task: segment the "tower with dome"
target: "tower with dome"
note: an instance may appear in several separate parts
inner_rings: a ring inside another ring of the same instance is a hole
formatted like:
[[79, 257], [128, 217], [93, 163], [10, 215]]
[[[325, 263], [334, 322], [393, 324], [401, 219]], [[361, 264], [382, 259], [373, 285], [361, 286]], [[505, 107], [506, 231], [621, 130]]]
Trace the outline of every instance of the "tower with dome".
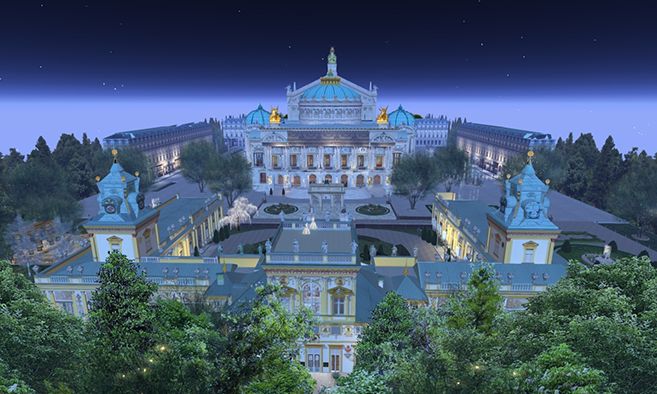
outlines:
[[244, 153], [253, 166], [253, 183], [257, 190], [267, 191], [271, 188], [303, 188], [316, 183], [326, 183], [348, 187], [379, 188], [384, 193], [389, 190], [392, 168], [402, 155], [414, 152], [416, 131], [415, 117], [401, 106], [388, 114], [384, 108], [377, 108], [377, 87], [370, 84], [369, 88], [364, 88], [338, 75], [337, 56], [332, 47], [327, 60], [327, 69], [325, 75], [297, 89], [296, 82], [287, 87], [287, 117], [282, 119], [260, 105], [243, 118]]

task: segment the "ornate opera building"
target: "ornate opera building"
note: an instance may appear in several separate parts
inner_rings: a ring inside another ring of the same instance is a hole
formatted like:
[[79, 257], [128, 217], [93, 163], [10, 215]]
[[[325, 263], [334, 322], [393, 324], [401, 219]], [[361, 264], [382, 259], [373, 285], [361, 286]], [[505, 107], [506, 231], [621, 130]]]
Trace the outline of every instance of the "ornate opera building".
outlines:
[[295, 84], [287, 87], [287, 118], [281, 118], [277, 107], [270, 112], [260, 106], [244, 118], [245, 153], [253, 165], [253, 182], [258, 190], [265, 191], [273, 187], [306, 187], [314, 183], [342, 184], [349, 187], [375, 187], [390, 188], [391, 169], [403, 153], [412, 153], [415, 148], [416, 129], [414, 115], [400, 107], [396, 110], [387, 114], [387, 108], [377, 109], [377, 86], [364, 88], [338, 76], [337, 58], [332, 47], [329, 55], [326, 75], [298, 89]]

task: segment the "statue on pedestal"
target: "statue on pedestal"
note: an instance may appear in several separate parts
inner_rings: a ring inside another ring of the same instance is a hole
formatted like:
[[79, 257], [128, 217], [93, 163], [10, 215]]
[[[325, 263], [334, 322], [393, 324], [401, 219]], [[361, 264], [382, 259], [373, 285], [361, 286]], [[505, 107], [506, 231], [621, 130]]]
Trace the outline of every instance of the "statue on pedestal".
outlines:
[[413, 255], [416, 259], [417, 258], [419, 249], [418, 248], [416, 245], [413, 249]]
[[358, 249], [358, 243], [356, 241], [352, 241], [350, 245], [351, 247], [351, 253], [354, 254], [355, 254]]
[[267, 254], [271, 253], [272, 245], [271, 241], [268, 238], [265, 244], [265, 248]]
[[242, 244], [238, 244], [238, 248], [237, 246], [238, 252], [239, 254], [243, 254], [244, 253]]
[[393, 256], [397, 256], [398, 250], [399, 249], [395, 246], [392, 247], [392, 251], [391, 255]]
[[370, 250], [370, 255], [371, 257], [375, 257], [377, 253], [376, 249], [374, 245], [371, 245]]
[[322, 241], [322, 251], [325, 255], [326, 254], [328, 253], [328, 245], [326, 240]]

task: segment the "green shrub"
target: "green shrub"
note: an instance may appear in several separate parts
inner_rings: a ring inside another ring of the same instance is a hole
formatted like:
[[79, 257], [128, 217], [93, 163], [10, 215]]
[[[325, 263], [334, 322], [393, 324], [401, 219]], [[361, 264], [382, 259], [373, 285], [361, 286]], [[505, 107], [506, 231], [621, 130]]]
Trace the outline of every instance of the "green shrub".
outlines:
[[568, 241], [570, 240], [566, 240], [561, 247], [561, 251], [565, 253], [571, 253], [572, 251], [572, 247], [570, 242]]
[[200, 254], [199, 250], [197, 246], [196, 247], [195, 245], [193, 254], [195, 257], [199, 257], [200, 255]]
[[618, 246], [615, 240], [613, 240], [608, 244], [611, 248], [611, 252], [614, 253], [618, 251]]
[[283, 187], [282, 192], [283, 197], [285, 194], [285, 190]]
[[219, 231], [216, 229], [215, 228], [213, 235], [213, 243], [217, 244], [221, 241]]
[[398, 250], [397, 252], [397, 256], [411, 256], [411, 254], [405, 246], [401, 244], [397, 244], [399, 245], [394, 245], [396, 246]]
[[649, 254], [647, 250], [644, 250], [640, 252], [637, 256], [639, 258], [645, 257], [643, 256], [649, 257]]

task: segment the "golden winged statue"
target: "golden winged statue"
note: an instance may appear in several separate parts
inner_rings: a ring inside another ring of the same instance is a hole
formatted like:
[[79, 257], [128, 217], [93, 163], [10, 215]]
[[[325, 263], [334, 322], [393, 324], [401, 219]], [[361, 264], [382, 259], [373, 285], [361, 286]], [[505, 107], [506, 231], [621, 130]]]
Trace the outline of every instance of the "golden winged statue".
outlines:
[[377, 123], [387, 123], [388, 121], [388, 116], [387, 111], [388, 107], [384, 108], [379, 108], [381, 112], [380, 113], [377, 117]]
[[281, 117], [279, 113], [278, 112], [278, 105], [276, 108], [272, 107], [270, 117], [270, 123], [280, 123]]

